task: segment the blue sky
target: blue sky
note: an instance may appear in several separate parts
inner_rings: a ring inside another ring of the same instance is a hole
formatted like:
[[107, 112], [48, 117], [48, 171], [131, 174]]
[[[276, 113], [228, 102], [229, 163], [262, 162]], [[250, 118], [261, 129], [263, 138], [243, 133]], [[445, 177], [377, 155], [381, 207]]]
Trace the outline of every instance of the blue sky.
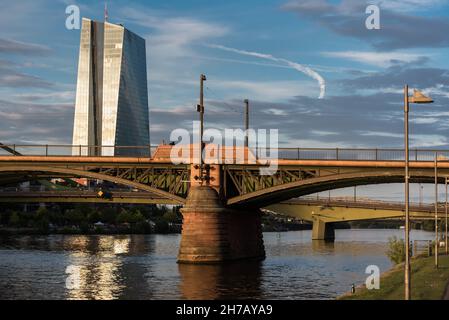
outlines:
[[[189, 127], [190, 120], [197, 118], [193, 106], [197, 103], [199, 73], [208, 75], [206, 98], [209, 108], [209, 126], [225, 127], [241, 125], [241, 99], [251, 99], [253, 125], [262, 128], [279, 128], [283, 145], [315, 147], [326, 146], [401, 147], [400, 126], [396, 129], [390, 124], [401, 121], [400, 92], [405, 80], [437, 98], [440, 103], [417, 111], [420, 119], [412, 119], [418, 130], [412, 132], [412, 142], [421, 147], [448, 147], [446, 114], [442, 104], [447, 102], [449, 41], [444, 39], [449, 23], [449, 2], [442, 0], [365, 1], [357, 0], [330, 1], [322, 0], [279, 1], [153, 1], [108, 1], [109, 21], [124, 25], [147, 40], [148, 85], [152, 144], [167, 138], [172, 128]], [[4, 72], [0, 79], [1, 107], [8, 116], [0, 123], [3, 142], [70, 143], [76, 79], [79, 31], [65, 29], [66, 7], [71, 4], [79, 5], [82, 16], [103, 20], [104, 1], [76, 1], [22, 0], [17, 2], [3, 1], [0, 17], [1, 36], [0, 51], [0, 66]], [[325, 99], [318, 99], [320, 91], [316, 80], [279, 62], [242, 54], [238, 50], [267, 54], [309, 67], [319, 74], [326, 82]], [[364, 10], [369, 3], [379, 3], [381, 30], [366, 30]], [[389, 81], [391, 73], [397, 76], [396, 83]], [[430, 79], [420, 79], [422, 75], [429, 75]], [[236, 51], [223, 50], [223, 46]]]
[[[248, 98], [251, 103], [251, 127], [256, 128], [275, 128], [280, 130], [281, 145], [300, 147], [402, 147], [402, 87], [407, 82], [435, 98], [434, 105], [414, 106], [411, 118], [411, 143], [413, 147], [449, 148], [449, 0], [402, 0], [366, 1], [362, 0], [202, 1], [116, 1], [108, 1], [109, 22], [120, 23], [146, 39], [151, 138], [152, 143], [168, 140], [170, 131], [176, 128], [190, 128], [197, 115], [194, 108], [198, 99], [198, 81], [200, 73], [206, 73], [206, 127], [241, 127], [243, 99]], [[104, 1], [41, 0], [0, 1], [0, 141], [4, 143], [71, 143], [80, 31], [65, 29], [66, 7], [72, 4], [79, 5], [83, 17], [103, 20]], [[365, 8], [372, 3], [379, 5], [381, 30], [365, 29]], [[291, 68], [291, 62], [309, 68], [325, 81], [326, 91], [323, 98], [319, 100], [320, 88], [317, 78]]]

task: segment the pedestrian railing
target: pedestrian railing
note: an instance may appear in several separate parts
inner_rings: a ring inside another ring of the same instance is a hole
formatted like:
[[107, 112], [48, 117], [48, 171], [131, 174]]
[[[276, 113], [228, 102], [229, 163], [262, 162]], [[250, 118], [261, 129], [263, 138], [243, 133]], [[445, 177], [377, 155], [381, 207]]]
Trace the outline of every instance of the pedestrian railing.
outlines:
[[[274, 158], [288, 160], [338, 160], [361, 161], [404, 161], [404, 149], [366, 149], [344, 148], [299, 148], [287, 147], [285, 148], [250, 148], [250, 150], [255, 156], [258, 159]], [[152, 157], [157, 149], [158, 145], [132, 146], [106, 146], [84, 145], [35, 145], [13, 144], [0, 144], [0, 156], [101, 156], [123, 156]], [[436, 157], [438, 161], [449, 161], [449, 150], [419, 149], [411, 149], [409, 153], [409, 161], [434, 161]]]
[[[291, 201], [308, 202], [313, 203], [334, 204], [338, 204], [350, 206], [351, 205], [365, 205], [385, 207], [404, 207], [405, 205], [403, 201], [384, 200], [367, 198], [368, 197], [358, 197], [348, 196], [340, 197], [332, 196], [332, 197], [315, 194], [317, 195], [302, 196], [298, 198], [290, 200]], [[409, 202], [409, 206], [414, 209], [418, 208], [422, 208], [424, 210], [434, 210], [435, 203]], [[438, 202], [438, 206], [439, 210], [443, 210], [445, 206], [445, 202]]]
[[148, 157], [152, 156], [157, 148], [157, 145], [133, 146], [106, 146], [84, 145], [41, 145], [7, 144], [0, 144], [0, 156], [66, 156], [125, 156]]

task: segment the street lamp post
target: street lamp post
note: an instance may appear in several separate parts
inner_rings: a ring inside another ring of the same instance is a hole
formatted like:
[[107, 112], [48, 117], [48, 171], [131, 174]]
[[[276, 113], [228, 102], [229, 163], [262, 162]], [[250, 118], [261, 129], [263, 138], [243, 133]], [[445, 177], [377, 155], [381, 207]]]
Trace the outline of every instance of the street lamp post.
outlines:
[[411, 294], [411, 286], [410, 263], [410, 244], [409, 235], [410, 231], [409, 206], [409, 125], [408, 121], [409, 119], [409, 103], [429, 103], [433, 102], [431, 98], [426, 97], [418, 91], [414, 90], [414, 93], [412, 97], [409, 97], [408, 92], [408, 85], [404, 85], [404, 131], [405, 153], [405, 263], [404, 278], [405, 296], [405, 300], [410, 300]]
[[439, 257], [438, 252], [439, 246], [438, 225], [438, 154], [436, 151], [435, 156], [434, 164], [435, 178], [434, 176], [435, 182], [435, 268], [438, 268], [439, 261], [438, 260]]
[[203, 172], [204, 163], [203, 156], [204, 145], [203, 141], [204, 125], [204, 81], [206, 81], [206, 77], [203, 73], [200, 76], [200, 101], [198, 105], [197, 106], [197, 110], [200, 114], [200, 128], [199, 149], [199, 171], [200, 169], [199, 177], [201, 185], [203, 185], [203, 182], [205, 178]]
[[444, 184], [446, 192], [446, 198], [444, 204], [444, 209], [446, 218], [445, 225], [444, 223], [446, 231], [444, 237], [444, 246], [446, 253], [447, 254], [448, 254], [447, 241], [447, 176], [445, 180], [444, 179]]

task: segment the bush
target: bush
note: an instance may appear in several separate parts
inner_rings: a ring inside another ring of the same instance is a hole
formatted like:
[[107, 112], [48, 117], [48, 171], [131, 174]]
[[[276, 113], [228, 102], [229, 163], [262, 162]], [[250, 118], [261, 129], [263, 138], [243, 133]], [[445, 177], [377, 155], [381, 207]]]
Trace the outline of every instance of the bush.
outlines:
[[395, 236], [388, 239], [388, 244], [389, 248], [387, 252], [387, 255], [391, 261], [395, 264], [398, 264], [405, 261], [405, 243], [403, 239], [399, 239]]
[[164, 220], [161, 218], [157, 218], [153, 221], [155, 222], [155, 226], [154, 229], [155, 233], [168, 233], [169, 231], [169, 226], [168, 222]]
[[10, 216], [9, 221], [9, 226], [16, 227], [18, 227], [20, 224], [20, 217], [18, 212], [14, 211]]
[[165, 212], [163, 216], [161, 217], [166, 221], [172, 223], [181, 223], [182, 219], [182, 217], [174, 210], [169, 211]]
[[100, 217], [100, 221], [104, 223], [112, 224], [115, 223], [116, 219], [117, 213], [116, 209], [112, 207], [107, 207], [101, 211]]

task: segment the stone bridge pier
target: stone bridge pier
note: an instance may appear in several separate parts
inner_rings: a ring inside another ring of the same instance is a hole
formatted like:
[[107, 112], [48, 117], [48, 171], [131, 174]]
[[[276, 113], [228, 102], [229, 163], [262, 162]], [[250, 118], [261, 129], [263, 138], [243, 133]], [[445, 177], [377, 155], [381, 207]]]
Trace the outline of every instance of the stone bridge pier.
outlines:
[[335, 239], [335, 233], [334, 224], [331, 222], [326, 222], [318, 218], [314, 217], [313, 221], [312, 234], [312, 240], [325, 240], [323, 241], [333, 242]]
[[191, 188], [185, 205], [181, 210], [183, 217], [183, 224], [181, 241], [178, 258], [179, 263], [214, 263], [242, 259], [263, 259], [265, 255], [261, 226], [261, 214], [259, 210], [237, 210], [224, 207], [216, 190], [207, 185]]
[[257, 209], [235, 209], [227, 208], [219, 194], [220, 188], [220, 171], [218, 165], [211, 168], [211, 180], [203, 185], [196, 183], [194, 178], [198, 170], [191, 168], [191, 187], [185, 204], [181, 210], [183, 217], [183, 224], [178, 259], [178, 263], [194, 263], [198, 264], [219, 263], [235, 260], [246, 259], [265, 259], [265, 253], [261, 225], [261, 211]]

